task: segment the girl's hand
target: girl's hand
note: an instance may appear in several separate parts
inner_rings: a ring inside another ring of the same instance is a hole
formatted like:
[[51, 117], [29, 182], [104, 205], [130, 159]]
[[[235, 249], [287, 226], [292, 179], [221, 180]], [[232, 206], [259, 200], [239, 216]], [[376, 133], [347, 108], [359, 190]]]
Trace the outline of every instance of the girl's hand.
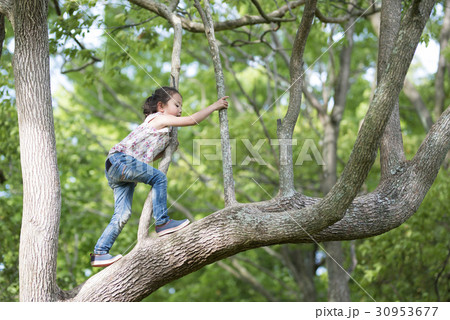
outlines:
[[228, 108], [228, 101], [225, 100], [229, 98], [229, 96], [224, 96], [214, 103], [213, 105], [215, 109], [215, 110], [219, 110], [223, 109]]
[[207, 107], [191, 115], [182, 117], [178, 117], [171, 114], [163, 114], [150, 121], [152, 124], [151, 126], [158, 130], [170, 126], [181, 127], [188, 126], [192, 126], [198, 124], [209, 116], [212, 112], [226, 108], [228, 108], [228, 103], [226, 100], [229, 96], [225, 96], [220, 99], [214, 103]]

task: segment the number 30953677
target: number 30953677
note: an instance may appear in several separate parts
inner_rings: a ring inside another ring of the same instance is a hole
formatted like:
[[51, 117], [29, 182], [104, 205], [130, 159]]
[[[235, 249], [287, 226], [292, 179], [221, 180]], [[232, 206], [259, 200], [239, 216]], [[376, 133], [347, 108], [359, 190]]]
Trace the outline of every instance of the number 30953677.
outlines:
[[400, 317], [409, 316], [435, 316], [438, 309], [438, 307], [376, 307], [376, 316], [402, 316]]

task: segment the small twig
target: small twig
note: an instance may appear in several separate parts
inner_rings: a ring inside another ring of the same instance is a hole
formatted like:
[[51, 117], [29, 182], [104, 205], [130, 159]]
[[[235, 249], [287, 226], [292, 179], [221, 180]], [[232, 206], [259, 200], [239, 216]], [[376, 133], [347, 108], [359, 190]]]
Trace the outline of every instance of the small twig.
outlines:
[[[66, 74], [72, 72], [76, 72], [81, 71], [85, 69], [89, 66], [101, 60], [94, 60], [94, 59], [84, 65], [76, 68], [64, 70], [61, 70], [61, 74]], [[64, 66], [65, 62], [63, 65]]]
[[[251, 0], [251, 1], [257, 9], [261, 16], [268, 22], [286, 22], [295, 21], [297, 18], [292, 12], [289, 7], [289, 10], [293, 18], [286, 19], [274, 17], [269, 17], [264, 11], [257, 0]], [[289, 6], [289, 3], [287, 3], [288, 5]]]
[[122, 26], [114, 27], [115, 28], [111, 30], [110, 34], [114, 33], [115, 32], [123, 29], [130, 28], [142, 25], [158, 17], [159, 16], [153, 16], [141, 22], [133, 24], [126, 25]]

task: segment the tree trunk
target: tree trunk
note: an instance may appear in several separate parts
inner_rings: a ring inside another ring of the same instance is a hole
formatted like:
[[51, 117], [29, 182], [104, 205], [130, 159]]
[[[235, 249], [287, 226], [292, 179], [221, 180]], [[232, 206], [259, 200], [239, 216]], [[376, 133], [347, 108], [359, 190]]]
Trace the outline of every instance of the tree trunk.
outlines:
[[55, 301], [58, 290], [56, 283], [56, 267], [61, 200], [60, 195], [60, 185], [58, 171], [50, 85], [49, 54], [47, 20], [48, 2], [43, 0], [34, 1], [18, 1], [14, 2], [15, 38], [14, 69], [19, 127], [21, 161], [23, 181], [23, 214], [20, 241], [19, 273], [20, 285], [20, 301]]

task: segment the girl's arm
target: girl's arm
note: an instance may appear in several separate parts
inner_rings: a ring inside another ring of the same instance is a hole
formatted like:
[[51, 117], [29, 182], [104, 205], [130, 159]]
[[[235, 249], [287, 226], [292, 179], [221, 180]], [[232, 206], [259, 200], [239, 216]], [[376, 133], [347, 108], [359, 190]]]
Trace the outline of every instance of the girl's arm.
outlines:
[[170, 126], [180, 127], [187, 126], [192, 126], [198, 124], [209, 116], [212, 112], [226, 108], [228, 108], [228, 103], [226, 100], [229, 96], [225, 96], [217, 101], [213, 104], [197, 112], [192, 115], [183, 117], [178, 117], [171, 115], [164, 114], [155, 118], [152, 122], [152, 126], [159, 130], [165, 127]]

